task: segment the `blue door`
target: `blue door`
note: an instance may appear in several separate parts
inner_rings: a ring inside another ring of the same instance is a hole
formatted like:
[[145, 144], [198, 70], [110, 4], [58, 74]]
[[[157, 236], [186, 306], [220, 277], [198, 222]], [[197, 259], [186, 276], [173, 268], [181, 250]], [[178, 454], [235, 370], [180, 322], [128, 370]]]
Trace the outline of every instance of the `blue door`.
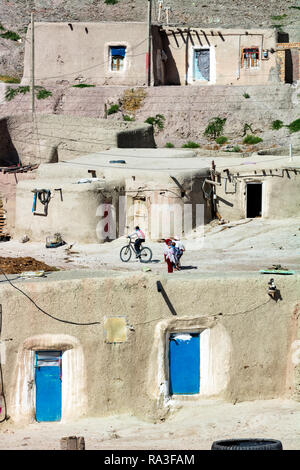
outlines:
[[36, 419], [38, 422], [45, 421], [59, 421], [61, 418], [61, 359], [62, 355], [61, 351], [36, 351], [35, 372], [36, 394]]
[[174, 333], [170, 335], [169, 342], [169, 372], [170, 394], [197, 394], [200, 390], [200, 333]]
[[198, 49], [194, 50], [194, 79], [197, 80], [204, 80], [209, 81], [210, 79], [210, 50], [208, 49], [201, 49], [197, 50]]

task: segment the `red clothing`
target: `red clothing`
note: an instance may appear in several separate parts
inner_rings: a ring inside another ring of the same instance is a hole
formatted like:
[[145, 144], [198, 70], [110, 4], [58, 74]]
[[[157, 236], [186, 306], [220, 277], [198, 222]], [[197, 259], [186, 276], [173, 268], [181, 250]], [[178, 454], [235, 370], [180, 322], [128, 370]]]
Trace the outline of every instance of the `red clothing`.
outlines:
[[168, 273], [172, 273], [173, 271], [173, 266], [170, 260], [167, 258], [166, 260], [168, 268]]

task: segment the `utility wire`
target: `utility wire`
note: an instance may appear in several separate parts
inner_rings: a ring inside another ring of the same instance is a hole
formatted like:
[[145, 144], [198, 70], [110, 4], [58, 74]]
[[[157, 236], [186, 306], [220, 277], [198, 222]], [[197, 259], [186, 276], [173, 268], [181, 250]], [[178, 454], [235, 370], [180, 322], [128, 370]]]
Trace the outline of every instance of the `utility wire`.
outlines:
[[[4, 417], [0, 422], [1, 423], [9, 419], [9, 417], [7, 414], [7, 406], [5, 394], [4, 389], [3, 373], [2, 366], [2, 361], [1, 352], [0, 355], [0, 373], [1, 387], [1, 391], [0, 398], [1, 396], [3, 397], [4, 405]], [[2, 306], [0, 306], [0, 337], [1, 339], [2, 325]]]
[[101, 324], [101, 322], [97, 322], [81, 323], [64, 320], [56, 317], [48, 313], [37, 305], [34, 300], [22, 290], [13, 284], [2, 269], [0, 267], [0, 270], [5, 277], [7, 282], [9, 282], [10, 285], [21, 293], [30, 300], [39, 311], [53, 319], [60, 322], [70, 324], [81, 326], [87, 326], [92, 325]]

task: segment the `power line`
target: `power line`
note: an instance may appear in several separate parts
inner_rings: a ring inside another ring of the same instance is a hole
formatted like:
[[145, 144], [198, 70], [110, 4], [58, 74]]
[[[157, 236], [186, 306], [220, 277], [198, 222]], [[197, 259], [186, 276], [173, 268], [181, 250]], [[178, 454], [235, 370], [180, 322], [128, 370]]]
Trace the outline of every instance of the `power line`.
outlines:
[[56, 317], [48, 313], [37, 305], [35, 301], [28, 295], [22, 290], [13, 284], [2, 269], [0, 267], [0, 270], [5, 277], [7, 282], [9, 282], [10, 285], [21, 293], [26, 297], [33, 303], [36, 308], [44, 314], [57, 321], [64, 323], [81, 326], [88, 326], [92, 325], [101, 324], [101, 322], [97, 322], [81, 323], [64, 320]]

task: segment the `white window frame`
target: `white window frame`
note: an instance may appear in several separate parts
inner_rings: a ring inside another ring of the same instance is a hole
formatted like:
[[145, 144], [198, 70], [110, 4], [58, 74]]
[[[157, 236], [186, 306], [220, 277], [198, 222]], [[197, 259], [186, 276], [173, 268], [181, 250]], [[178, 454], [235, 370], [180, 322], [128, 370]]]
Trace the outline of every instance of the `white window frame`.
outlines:
[[[111, 44], [113, 43], [108, 44], [108, 52], [109, 68], [109, 72], [115, 74], [122, 74], [126, 71], [127, 65], [127, 59], [128, 47], [126, 44], [118, 42], [119, 43]], [[125, 48], [125, 53], [123, 65], [123, 69], [121, 70], [113, 70], [112, 67], [112, 48], [113, 48], [116, 47]]]

